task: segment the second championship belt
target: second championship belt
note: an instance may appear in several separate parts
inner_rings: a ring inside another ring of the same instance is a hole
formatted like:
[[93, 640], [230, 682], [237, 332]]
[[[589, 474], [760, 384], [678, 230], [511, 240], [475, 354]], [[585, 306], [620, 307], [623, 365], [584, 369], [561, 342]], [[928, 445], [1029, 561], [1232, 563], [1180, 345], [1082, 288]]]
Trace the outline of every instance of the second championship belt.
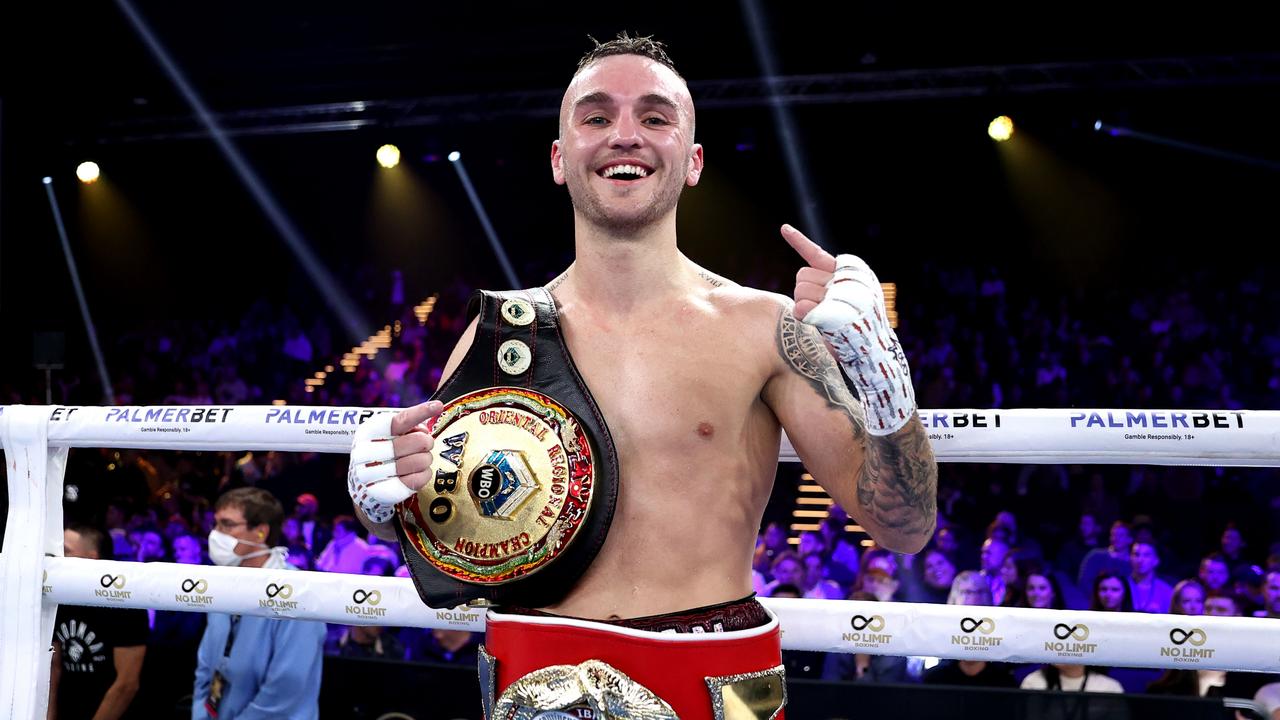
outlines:
[[541, 607], [563, 599], [593, 560], [606, 537], [616, 503], [619, 475], [616, 452], [605, 421], [569, 355], [552, 295], [544, 288], [505, 292], [477, 292], [468, 309], [479, 317], [475, 338], [460, 365], [432, 397], [445, 403], [443, 412], [427, 424], [433, 438], [433, 480], [397, 508], [395, 526], [415, 584], [422, 599], [431, 607], [444, 608], [470, 602]]

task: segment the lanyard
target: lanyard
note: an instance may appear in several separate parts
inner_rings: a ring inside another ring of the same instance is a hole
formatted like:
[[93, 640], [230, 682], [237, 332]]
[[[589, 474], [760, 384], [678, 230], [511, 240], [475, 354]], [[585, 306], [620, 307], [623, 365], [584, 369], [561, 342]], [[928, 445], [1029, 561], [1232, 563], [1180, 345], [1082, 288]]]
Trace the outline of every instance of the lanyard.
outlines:
[[224, 650], [224, 657], [229, 656], [236, 637], [239, 623], [241, 619], [241, 615], [230, 615], [230, 627]]

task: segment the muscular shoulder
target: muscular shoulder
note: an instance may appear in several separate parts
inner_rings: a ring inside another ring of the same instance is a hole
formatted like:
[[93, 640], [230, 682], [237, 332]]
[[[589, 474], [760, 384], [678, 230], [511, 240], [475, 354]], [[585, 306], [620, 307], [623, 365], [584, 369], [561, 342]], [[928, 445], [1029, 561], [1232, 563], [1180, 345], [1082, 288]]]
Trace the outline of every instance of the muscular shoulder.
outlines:
[[793, 301], [786, 296], [738, 284], [699, 268], [699, 274], [707, 283], [706, 300], [718, 311], [740, 323], [743, 330], [754, 329], [758, 327], [768, 332], [775, 332], [783, 311], [789, 311], [793, 305]]

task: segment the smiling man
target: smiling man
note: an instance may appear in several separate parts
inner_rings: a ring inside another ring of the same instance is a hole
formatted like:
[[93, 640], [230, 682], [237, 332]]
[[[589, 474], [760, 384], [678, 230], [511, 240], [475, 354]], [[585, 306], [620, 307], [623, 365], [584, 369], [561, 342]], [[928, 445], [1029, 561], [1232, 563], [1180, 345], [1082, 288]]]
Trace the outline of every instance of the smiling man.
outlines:
[[[559, 372], [588, 386], [615, 448], [620, 480], [608, 536], [573, 542], [599, 541], [598, 553], [550, 602], [531, 608], [508, 603], [489, 612], [486, 653], [493, 676], [492, 717], [511, 711], [599, 712], [597, 687], [624, 687], [645, 717], [718, 718], [744, 695], [781, 706], [782, 681], [778, 622], [752, 597], [751, 564], [754, 541], [775, 477], [782, 428], [814, 477], [881, 545], [902, 552], [917, 552], [933, 533], [936, 511], [936, 464], [916, 412], [910, 374], [887, 318], [878, 281], [865, 263], [851, 255], [833, 257], [789, 225], [781, 235], [803, 258], [793, 299], [739, 286], [693, 263], [677, 248], [676, 209], [681, 192], [700, 181], [705, 151], [694, 141], [695, 112], [689, 89], [658, 42], [624, 35], [587, 53], [565, 93], [550, 161], [553, 180], [567, 187], [574, 213], [576, 261], [536, 297], [547, 297], [555, 312], [538, 343], [563, 342], [574, 363]], [[357, 435], [349, 481], [353, 499], [373, 532], [395, 538], [392, 505], [423, 488], [419, 501], [442, 486], [433, 471], [432, 438], [423, 423], [441, 414], [442, 404], [434, 401], [401, 412], [381, 434]], [[440, 392], [477, 362], [490, 363], [504, 328], [501, 316], [482, 307], [449, 359]], [[552, 687], [581, 691], [551, 706], [534, 699]]]

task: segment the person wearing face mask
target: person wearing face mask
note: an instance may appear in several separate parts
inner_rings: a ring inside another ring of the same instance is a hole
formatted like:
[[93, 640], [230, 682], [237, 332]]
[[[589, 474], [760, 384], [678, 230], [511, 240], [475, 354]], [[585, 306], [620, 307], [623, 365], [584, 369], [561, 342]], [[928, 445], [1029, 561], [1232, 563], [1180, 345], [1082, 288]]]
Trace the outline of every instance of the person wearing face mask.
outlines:
[[[198, 651], [192, 711], [192, 720], [251, 720], [261, 718], [286, 718], [290, 720], [313, 720], [319, 716], [318, 707], [325, 625], [314, 622], [211, 613]], [[268, 492], [259, 488], [237, 488], [220, 496], [215, 506], [215, 528], [209, 535], [209, 558], [217, 565], [280, 570], [293, 568], [286, 563], [287, 549], [273, 546], [279, 539], [284, 512], [279, 502]]]

